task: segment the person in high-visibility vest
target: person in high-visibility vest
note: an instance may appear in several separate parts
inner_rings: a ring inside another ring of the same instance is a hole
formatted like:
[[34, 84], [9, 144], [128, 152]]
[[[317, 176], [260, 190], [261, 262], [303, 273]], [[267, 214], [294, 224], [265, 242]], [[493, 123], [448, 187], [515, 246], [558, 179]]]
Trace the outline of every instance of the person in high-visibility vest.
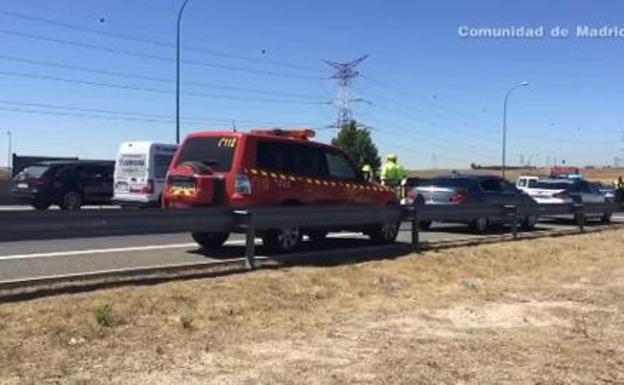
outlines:
[[395, 186], [400, 184], [401, 180], [405, 178], [406, 174], [402, 166], [399, 165], [397, 161], [397, 156], [393, 154], [389, 154], [386, 159], [386, 161], [382, 168], [380, 177], [381, 177], [382, 184], [386, 185]]
[[622, 209], [621, 208], [624, 202], [624, 182], [622, 177], [618, 177], [614, 182], [615, 198], [616, 205], [618, 209]]
[[371, 166], [367, 164], [365, 164], [362, 168], [361, 170], [364, 177], [366, 181], [372, 181], [373, 179], [373, 170]]

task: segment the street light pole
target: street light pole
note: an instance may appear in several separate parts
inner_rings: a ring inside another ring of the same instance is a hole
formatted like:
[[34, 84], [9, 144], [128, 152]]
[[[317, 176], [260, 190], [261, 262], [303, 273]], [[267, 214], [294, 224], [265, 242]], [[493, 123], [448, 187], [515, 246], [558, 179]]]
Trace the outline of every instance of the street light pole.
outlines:
[[8, 149], [7, 164], [7, 168], [9, 171], [10, 172], [12, 167], [11, 163], [12, 157], [12, 135], [11, 131], [7, 130], [6, 132], [8, 139]]
[[179, 10], [177, 20], [177, 28], [176, 51], [176, 144], [179, 144], [180, 140], [180, 60], [181, 22], [183, 13], [189, 0], [184, 0]]
[[513, 91], [521, 87], [529, 86], [529, 83], [525, 81], [512, 87], [507, 93], [505, 97], [504, 104], [503, 124], [502, 143], [502, 177], [505, 178], [506, 164], [506, 142], [507, 122], [507, 118], [508, 102], [509, 98]]

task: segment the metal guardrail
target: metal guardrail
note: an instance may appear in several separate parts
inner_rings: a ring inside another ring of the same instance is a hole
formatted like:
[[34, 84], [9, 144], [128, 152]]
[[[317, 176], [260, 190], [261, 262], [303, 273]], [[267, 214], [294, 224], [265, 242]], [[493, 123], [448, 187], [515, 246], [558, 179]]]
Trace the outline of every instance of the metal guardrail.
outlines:
[[418, 250], [420, 246], [418, 224], [422, 221], [469, 221], [477, 217], [498, 218], [506, 219], [511, 225], [511, 232], [515, 238], [522, 219], [529, 216], [573, 215], [580, 229], [584, 229], [585, 217], [589, 213], [615, 212], [615, 204], [518, 205], [492, 205], [476, 204], [454, 205], [392, 206], [381, 207], [356, 205], [340, 206], [288, 206], [268, 208], [254, 208], [247, 210], [233, 210], [225, 208], [201, 208], [185, 210], [146, 209], [142, 210], [89, 210], [74, 212], [52, 211], [45, 212], [25, 211], [0, 213], [0, 241], [50, 239], [73, 237], [97, 237], [117, 235], [151, 234], [181, 232], [240, 232], [246, 234], [246, 261], [248, 269], [255, 266], [255, 238], [258, 231], [295, 226], [309, 228], [351, 226], [363, 226], [388, 222], [406, 220], [412, 222], [412, 245]]
[[231, 210], [224, 208], [202, 208], [190, 210], [169, 210], [155, 209], [133, 210], [95, 210], [69, 211], [12, 211], [0, 213], [0, 241], [53, 239], [75, 237], [95, 237], [124, 235], [170, 233], [192, 231], [223, 231], [234, 228], [237, 222], [236, 216]]

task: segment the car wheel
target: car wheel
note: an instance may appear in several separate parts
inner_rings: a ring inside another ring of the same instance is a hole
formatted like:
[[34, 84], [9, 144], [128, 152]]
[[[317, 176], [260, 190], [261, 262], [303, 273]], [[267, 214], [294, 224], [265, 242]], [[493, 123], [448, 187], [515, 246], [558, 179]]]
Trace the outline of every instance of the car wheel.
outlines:
[[80, 194], [73, 191], [71, 191], [66, 193], [63, 197], [62, 204], [60, 205], [61, 209], [71, 211], [80, 209], [82, 205], [82, 198]]
[[612, 213], [610, 212], [604, 212], [601, 218], [601, 222], [604, 223], [609, 223], [611, 220]]
[[489, 222], [487, 218], [483, 217], [479, 217], [474, 220], [471, 224], [471, 228], [475, 231], [480, 234], [484, 234], [488, 229], [489, 225]]
[[422, 230], [429, 230], [431, 226], [432, 222], [433, 221], [420, 221], [419, 224], [419, 229]]
[[50, 204], [46, 202], [39, 201], [36, 201], [32, 202], [33, 209], [34, 208], [41, 211], [48, 209], [50, 206]]
[[197, 243], [204, 249], [208, 250], [221, 248], [229, 236], [229, 233], [211, 232], [202, 232], [200, 233], [191, 233], [193, 240]]
[[399, 230], [400, 222], [386, 222], [386, 223], [375, 225], [372, 230], [369, 234], [370, 239], [377, 244], [386, 244], [393, 243], [396, 239], [398, 235]]
[[535, 228], [537, 221], [537, 217], [533, 216], [525, 217], [521, 224], [522, 230], [529, 231], [533, 230]]
[[293, 252], [299, 247], [302, 238], [302, 234], [298, 227], [288, 227], [269, 231], [262, 236], [263, 244], [270, 252], [279, 253], [279, 254]]
[[317, 242], [321, 242], [325, 240], [327, 236], [328, 232], [329, 231], [321, 230], [312, 230], [314, 231], [310, 231], [306, 234], [311, 241]]

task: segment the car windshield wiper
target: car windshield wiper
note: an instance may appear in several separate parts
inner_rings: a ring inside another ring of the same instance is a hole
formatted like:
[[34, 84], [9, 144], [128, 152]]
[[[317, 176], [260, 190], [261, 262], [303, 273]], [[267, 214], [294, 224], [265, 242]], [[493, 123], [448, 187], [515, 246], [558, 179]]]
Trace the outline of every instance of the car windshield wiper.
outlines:
[[206, 160], [201, 160], [200, 162], [208, 166], [214, 166], [219, 164], [219, 162], [217, 160], [213, 159], [208, 159]]

